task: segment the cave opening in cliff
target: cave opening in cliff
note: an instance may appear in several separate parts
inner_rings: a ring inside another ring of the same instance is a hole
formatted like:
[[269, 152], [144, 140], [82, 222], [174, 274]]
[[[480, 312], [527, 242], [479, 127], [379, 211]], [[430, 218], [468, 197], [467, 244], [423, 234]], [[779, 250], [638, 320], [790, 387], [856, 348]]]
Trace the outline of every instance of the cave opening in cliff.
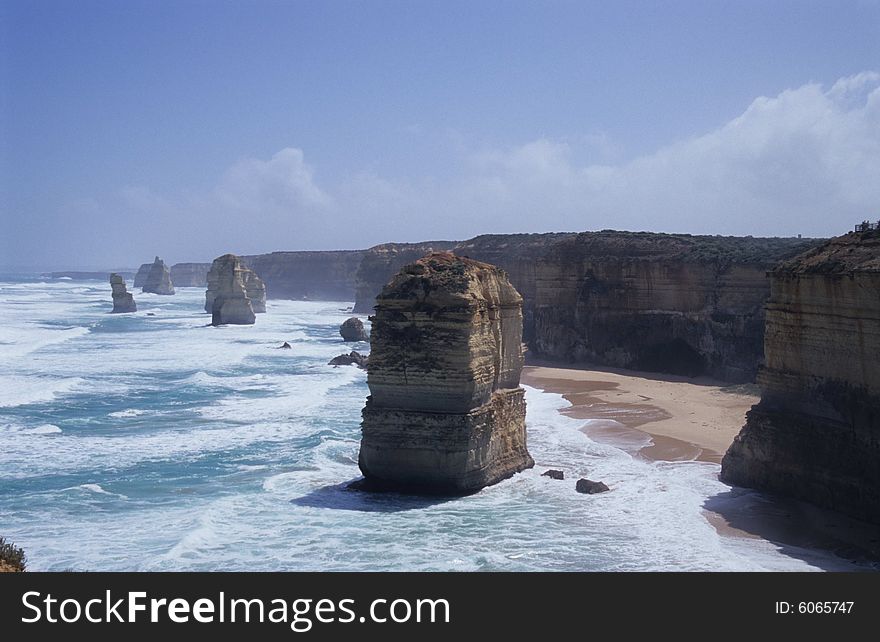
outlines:
[[641, 350], [636, 366], [638, 369], [655, 372], [667, 372], [673, 374], [691, 377], [699, 376], [705, 373], [707, 366], [706, 358], [681, 338], [676, 338], [671, 341], [649, 345]]

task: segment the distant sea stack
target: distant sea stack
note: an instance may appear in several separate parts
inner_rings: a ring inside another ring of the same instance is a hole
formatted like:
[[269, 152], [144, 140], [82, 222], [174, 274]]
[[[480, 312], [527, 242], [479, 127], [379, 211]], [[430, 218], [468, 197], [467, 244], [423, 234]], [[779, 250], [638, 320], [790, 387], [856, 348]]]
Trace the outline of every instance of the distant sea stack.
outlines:
[[245, 287], [245, 277], [250, 270], [243, 266], [239, 257], [233, 254], [226, 254], [215, 259], [208, 274], [208, 289], [206, 293], [206, 311], [210, 311], [212, 315], [212, 326], [229, 324], [246, 325], [255, 324], [255, 314]]
[[170, 271], [171, 281], [178, 287], [207, 287], [207, 275], [212, 263], [178, 263], [171, 266]]
[[169, 270], [163, 260], [156, 256], [152, 264], [142, 287], [143, 292], [159, 294], [160, 295], [174, 295], [175, 293]]
[[242, 265], [244, 269], [243, 276], [243, 281], [246, 293], [251, 302], [252, 309], [256, 313], [266, 313], [266, 307], [267, 289], [262, 279], [252, 270]]
[[266, 298], [267, 288], [258, 275], [245, 264], [241, 258], [233, 254], [226, 254], [214, 260], [206, 276], [207, 285], [205, 311], [210, 313], [214, 311], [214, 299], [221, 288], [230, 286], [222, 278], [229, 278], [229, 271], [226, 266], [234, 264], [234, 268], [240, 279], [251, 308], [254, 313], [266, 313]]
[[389, 488], [425, 494], [467, 494], [493, 484], [535, 464], [526, 448], [524, 391], [518, 384], [523, 363], [522, 338], [522, 298], [498, 267], [445, 253], [433, 253], [402, 269], [381, 292], [376, 301], [368, 369], [370, 396], [364, 409], [359, 463], [367, 488]]
[[880, 523], [880, 315], [880, 230], [869, 230], [839, 237], [782, 264], [771, 272], [771, 297], [767, 306], [765, 341], [766, 365], [757, 377], [762, 390], [761, 400], [748, 414], [746, 424], [722, 460], [721, 480], [731, 484], [769, 490], [802, 499], [875, 523]]
[[134, 277], [133, 288], [142, 288], [146, 281], [152, 267], [153, 263], [145, 263], [140, 266], [136, 273]]
[[450, 250], [457, 244], [453, 241], [431, 241], [420, 243], [390, 243], [374, 246], [365, 251], [356, 272], [356, 287], [354, 313], [368, 313], [372, 312], [377, 296], [383, 288], [400, 269], [432, 252]]
[[113, 308], [111, 313], [122, 313], [137, 312], [137, 307], [132, 294], [127, 292], [124, 278], [120, 275], [116, 273], [112, 273], [109, 280], [112, 291]]

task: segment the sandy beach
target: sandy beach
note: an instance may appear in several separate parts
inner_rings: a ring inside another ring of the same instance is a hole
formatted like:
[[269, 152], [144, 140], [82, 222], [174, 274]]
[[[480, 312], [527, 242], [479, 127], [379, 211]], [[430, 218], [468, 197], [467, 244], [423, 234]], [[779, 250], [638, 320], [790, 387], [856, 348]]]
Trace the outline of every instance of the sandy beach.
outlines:
[[731, 386], [709, 379], [676, 377], [667, 375], [610, 369], [593, 370], [532, 365], [524, 368], [522, 380], [525, 385], [560, 394], [572, 405], [560, 412], [572, 417], [585, 420], [584, 431], [597, 441], [645, 443], [637, 437], [651, 436], [652, 445], [637, 447], [638, 455], [654, 459], [674, 460], [695, 459], [719, 463], [725, 451], [743, 426], [746, 412], [758, 399], [755, 386]]

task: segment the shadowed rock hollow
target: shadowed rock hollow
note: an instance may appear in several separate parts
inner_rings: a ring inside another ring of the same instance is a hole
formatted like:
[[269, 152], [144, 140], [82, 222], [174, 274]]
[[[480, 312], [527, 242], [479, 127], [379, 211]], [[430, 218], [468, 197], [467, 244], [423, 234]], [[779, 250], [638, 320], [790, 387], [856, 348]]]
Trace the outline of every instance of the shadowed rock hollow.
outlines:
[[372, 326], [368, 381], [371, 394], [364, 409], [359, 465], [369, 484], [431, 494], [462, 494], [476, 491], [534, 465], [526, 447], [524, 390], [518, 385], [523, 362], [522, 339], [522, 298], [509, 282], [503, 269], [447, 253], [434, 253], [403, 268], [378, 295]]

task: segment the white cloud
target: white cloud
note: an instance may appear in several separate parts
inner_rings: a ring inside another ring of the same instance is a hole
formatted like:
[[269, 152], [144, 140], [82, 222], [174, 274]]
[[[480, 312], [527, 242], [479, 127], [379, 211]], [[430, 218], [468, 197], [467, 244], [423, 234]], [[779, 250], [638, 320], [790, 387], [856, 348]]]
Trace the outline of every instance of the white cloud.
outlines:
[[[214, 187], [201, 193], [157, 194], [145, 187], [127, 187], [114, 198], [88, 202], [91, 220], [102, 207], [116, 232], [112, 245], [151, 248], [144, 253], [169, 252], [174, 260], [209, 258], [226, 251], [246, 253], [276, 250], [368, 246], [377, 242], [467, 238], [478, 233], [600, 229], [606, 228], [753, 235], [830, 235], [845, 231], [856, 221], [880, 216], [880, 73], [868, 72], [841, 79], [828, 89], [813, 83], [754, 100], [742, 114], [714, 131], [664, 147], [649, 155], [613, 164], [579, 164], [572, 159], [597, 141], [559, 142], [543, 138], [505, 149], [474, 149], [459, 137], [451, 144], [457, 161], [438, 180], [427, 170], [421, 178], [404, 180], [362, 171], [334, 184], [320, 184], [301, 149], [286, 147], [267, 160], [246, 158], [235, 163], [219, 177]], [[604, 134], [600, 142], [614, 148]]]

